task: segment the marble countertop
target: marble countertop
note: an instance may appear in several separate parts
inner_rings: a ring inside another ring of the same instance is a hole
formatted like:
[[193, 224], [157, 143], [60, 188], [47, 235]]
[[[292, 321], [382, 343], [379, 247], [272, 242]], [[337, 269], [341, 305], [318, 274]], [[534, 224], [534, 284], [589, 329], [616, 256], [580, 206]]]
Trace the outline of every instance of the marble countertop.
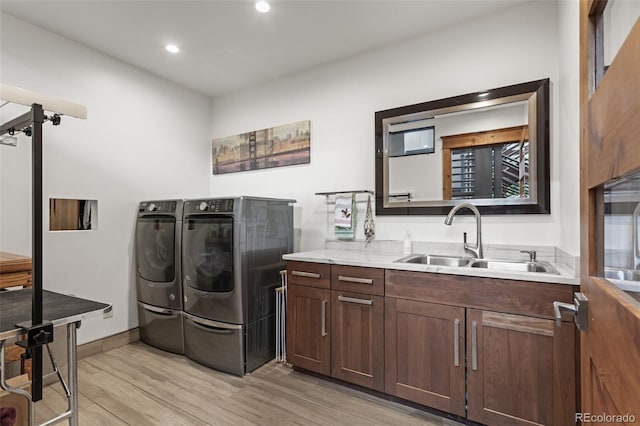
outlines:
[[454, 267], [420, 264], [400, 263], [394, 262], [405, 256], [401, 254], [380, 252], [366, 250], [358, 250], [329, 248], [324, 249], [293, 253], [284, 255], [283, 260], [299, 261], [354, 266], [371, 267], [422, 272], [506, 279], [574, 285], [579, 285], [580, 281], [575, 275], [574, 271], [562, 264], [550, 262], [559, 273], [559, 275], [547, 273], [503, 271], [494, 269], [491, 270], [467, 267]]

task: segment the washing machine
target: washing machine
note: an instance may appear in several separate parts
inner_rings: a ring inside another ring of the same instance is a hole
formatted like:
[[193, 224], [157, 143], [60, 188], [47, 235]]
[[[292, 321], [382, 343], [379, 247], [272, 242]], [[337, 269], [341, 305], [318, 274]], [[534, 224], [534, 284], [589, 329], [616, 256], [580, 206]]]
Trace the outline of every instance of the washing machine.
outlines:
[[136, 286], [140, 335], [142, 341], [157, 348], [180, 354], [184, 353], [181, 270], [181, 243], [183, 199], [144, 201], [139, 204], [135, 232]]

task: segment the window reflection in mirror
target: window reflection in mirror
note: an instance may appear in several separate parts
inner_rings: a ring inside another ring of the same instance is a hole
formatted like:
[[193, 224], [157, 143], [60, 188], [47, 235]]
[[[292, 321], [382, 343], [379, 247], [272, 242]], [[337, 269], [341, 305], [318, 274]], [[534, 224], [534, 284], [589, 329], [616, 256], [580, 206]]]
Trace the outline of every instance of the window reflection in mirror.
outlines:
[[497, 129], [458, 135], [443, 136], [443, 196], [444, 200], [491, 198], [529, 198], [529, 152], [528, 129], [526, 125]]
[[435, 130], [433, 126], [424, 127], [406, 126], [413, 123], [406, 123], [403, 125], [395, 125], [389, 127], [389, 157], [397, 157], [422, 154], [430, 154], [434, 152]]
[[49, 201], [49, 231], [56, 231], [83, 230], [89, 230], [96, 229], [97, 205], [97, 200], [86, 200], [51, 198]]
[[499, 144], [481, 148], [464, 148], [451, 150], [451, 177], [450, 182], [451, 193], [448, 199], [499, 198], [529, 197], [528, 174], [528, 142], [524, 141], [521, 147], [519, 143]]

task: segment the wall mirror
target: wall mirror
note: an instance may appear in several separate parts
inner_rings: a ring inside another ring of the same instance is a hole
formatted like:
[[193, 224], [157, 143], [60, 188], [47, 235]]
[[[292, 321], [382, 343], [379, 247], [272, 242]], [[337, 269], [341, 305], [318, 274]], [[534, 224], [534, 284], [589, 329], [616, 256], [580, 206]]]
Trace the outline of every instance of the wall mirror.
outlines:
[[475, 204], [483, 214], [550, 214], [549, 173], [549, 78], [499, 88], [375, 112], [376, 188], [376, 214], [381, 215], [443, 215], [462, 200]]

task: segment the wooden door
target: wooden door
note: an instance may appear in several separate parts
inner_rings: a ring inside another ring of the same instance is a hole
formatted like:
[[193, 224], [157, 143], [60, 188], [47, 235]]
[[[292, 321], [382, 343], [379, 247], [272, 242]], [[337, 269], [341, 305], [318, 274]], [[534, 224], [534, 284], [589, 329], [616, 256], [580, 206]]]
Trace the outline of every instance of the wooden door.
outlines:
[[409, 400], [461, 416], [465, 416], [465, 371], [464, 350], [465, 308], [392, 298], [385, 298], [385, 392]]
[[631, 424], [629, 416], [633, 416], [636, 422], [640, 420], [640, 301], [630, 293], [626, 293], [603, 277], [604, 257], [604, 184], [640, 169], [640, 23], [638, 19], [612, 63], [605, 72], [602, 50], [603, 42], [603, 13], [608, 1], [582, 0], [580, 14], [580, 47], [581, 177], [581, 290], [588, 299], [588, 313], [587, 330], [581, 334], [581, 412], [576, 417], [581, 416], [585, 425], [587, 414], [613, 416], [604, 419], [607, 424]]
[[575, 391], [575, 353], [574, 324], [568, 321], [557, 327], [552, 320], [486, 311], [467, 309], [467, 316], [468, 418], [484, 424], [512, 426], [521, 425], [551, 425], [564, 426], [573, 424], [576, 404]]
[[331, 291], [326, 289], [296, 285], [289, 285], [287, 292], [287, 356], [292, 364], [299, 367], [330, 376], [331, 348], [330, 343]]
[[347, 381], [355, 384], [380, 391], [384, 391], [384, 297], [337, 291], [332, 291], [332, 317], [331, 321], [332, 343], [331, 363], [332, 367], [332, 377]]

